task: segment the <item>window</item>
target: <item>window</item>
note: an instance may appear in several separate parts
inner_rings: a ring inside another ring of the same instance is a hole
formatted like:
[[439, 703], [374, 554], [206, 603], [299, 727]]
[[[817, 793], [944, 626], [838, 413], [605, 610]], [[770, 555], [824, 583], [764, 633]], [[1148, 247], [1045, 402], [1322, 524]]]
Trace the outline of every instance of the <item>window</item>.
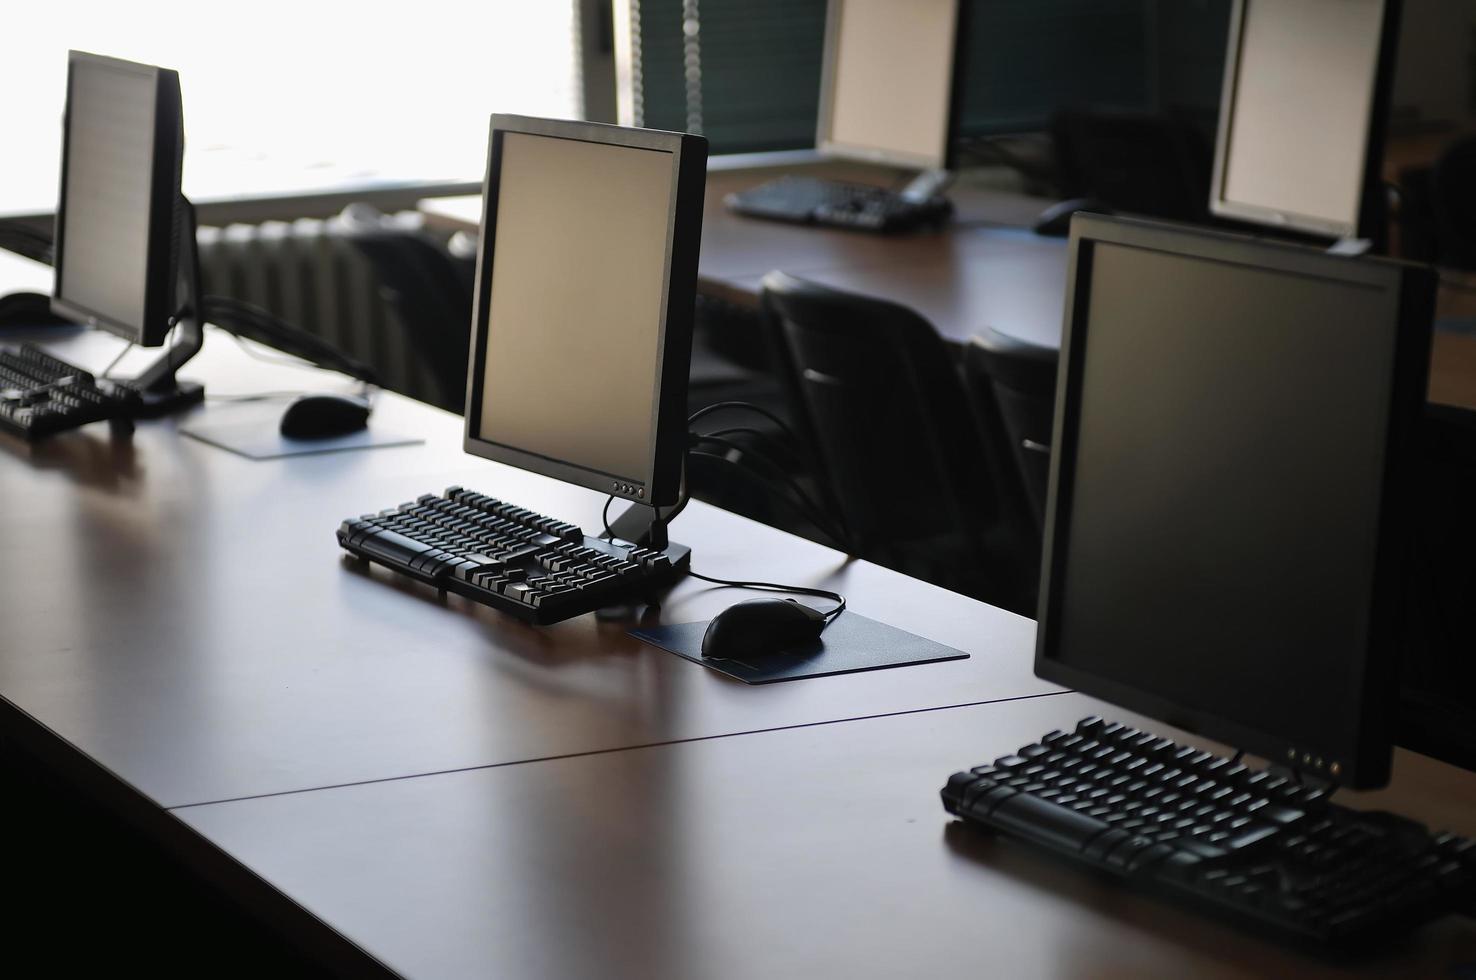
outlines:
[[[961, 130], [970, 136], [1044, 129], [1053, 109], [1066, 106], [1176, 111], [1197, 119], [1211, 132], [1217, 108], [1230, 0], [964, 0], [970, 29], [964, 44], [965, 67]], [[788, 149], [814, 146], [827, 0], [622, 0], [620, 15], [629, 18], [633, 116], [639, 125], [704, 133], [715, 153]]]
[[137, 0], [127, 3], [61, 0], [32, 6], [14, 24], [0, 70], [7, 140], [6, 179], [0, 189], [0, 213], [55, 206], [67, 49], [73, 48], [160, 65], [180, 72], [186, 127], [185, 192], [194, 196], [222, 197], [235, 192], [262, 193], [358, 180], [479, 178], [484, 168], [488, 115], [494, 111], [572, 118], [580, 112], [574, 0], [481, 0], [475, 5], [446, 0], [389, 3], [328, 4], [302, 0], [258, 0], [229, 4], [179, 0]]

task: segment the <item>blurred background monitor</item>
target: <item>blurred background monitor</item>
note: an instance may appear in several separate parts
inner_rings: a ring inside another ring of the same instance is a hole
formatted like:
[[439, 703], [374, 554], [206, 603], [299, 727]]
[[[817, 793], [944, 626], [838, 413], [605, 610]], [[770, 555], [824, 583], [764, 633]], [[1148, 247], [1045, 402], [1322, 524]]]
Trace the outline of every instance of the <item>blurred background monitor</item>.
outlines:
[[947, 169], [954, 132], [955, 73], [960, 0], [831, 0], [827, 9], [826, 33], [816, 145], [823, 153], [925, 170]]
[[1384, 117], [1387, 110], [1399, 13], [1399, 0], [1238, 0], [1232, 12], [1210, 208], [1215, 215], [1334, 238], [1380, 238]]
[[52, 307], [58, 314], [107, 330], [143, 346], [162, 346], [174, 317], [179, 250], [183, 133], [179, 77], [174, 71], [73, 50], [69, 57], [60, 194], [55, 227], [55, 278]]

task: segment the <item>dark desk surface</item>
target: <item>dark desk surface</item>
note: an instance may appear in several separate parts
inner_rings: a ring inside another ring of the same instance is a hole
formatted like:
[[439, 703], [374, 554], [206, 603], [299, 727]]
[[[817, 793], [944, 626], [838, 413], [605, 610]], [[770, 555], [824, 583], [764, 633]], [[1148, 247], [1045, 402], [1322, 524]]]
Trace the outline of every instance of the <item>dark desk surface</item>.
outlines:
[[[946, 817], [937, 794], [950, 772], [985, 762], [1095, 711], [1132, 717], [1078, 695], [1066, 695], [842, 723], [178, 810], [174, 814], [243, 861], [335, 929], [410, 976], [702, 978], [799, 977], [1244, 977], [1333, 975], [1339, 969], [1193, 912], [1181, 911], [1040, 854], [978, 833]], [[1400, 755], [1395, 775], [1399, 810], [1439, 825], [1476, 833], [1476, 777], [1418, 756]], [[1346, 964], [1356, 976], [1462, 976], [1476, 964], [1476, 921], [1448, 919], [1422, 932], [1411, 946]]]
[[[695, 548], [700, 569], [843, 587], [858, 610], [972, 652], [972, 660], [751, 688], [639, 643], [592, 616], [541, 631], [344, 559], [331, 536], [338, 520], [456, 482], [478, 487], [593, 526], [601, 497], [460, 454], [457, 418], [386, 394], [372, 424], [426, 437], [420, 446], [255, 463], [179, 435], [175, 419], [141, 424], [132, 440], [114, 441], [100, 424], [34, 446], [0, 440], [0, 554], [10, 567], [0, 594], [0, 724], [51, 752], [49, 757], [234, 896], [284, 929], [350, 956], [355, 946], [413, 976], [916, 974], [982, 953], [1011, 973], [1194, 972], [1292, 972], [1310, 961], [1134, 897], [1086, 876], [948, 832], [935, 792], [951, 770], [990, 758], [1090, 710], [1085, 701], [1039, 682], [1030, 672], [1033, 623], [861, 562], [842, 568], [836, 553], [695, 503], [675, 531]], [[215, 332], [185, 375], [205, 379], [213, 396], [332, 386], [332, 375], [253, 360]], [[1400, 763], [1399, 808], [1471, 832], [1476, 778], [1413, 758]], [[1408, 975], [1474, 956], [1470, 924], [1445, 924], [1371, 968]], [[685, 581], [661, 613], [668, 622], [704, 618], [738, 597]], [[114, 337], [75, 335], [61, 352], [98, 368], [120, 348]], [[204, 414], [278, 412], [282, 403], [209, 402]]]
[[[179, 435], [174, 420], [141, 424], [131, 442], [112, 443], [104, 425], [28, 447], [8, 439], [0, 447], [0, 539], [23, 575], [9, 574], [0, 599], [8, 646], [0, 655], [0, 690], [9, 701], [166, 806], [1054, 691], [1030, 673], [1032, 622], [797, 539], [695, 502], [673, 527], [673, 536], [692, 546], [698, 569], [726, 577], [771, 578], [844, 589], [856, 610], [972, 653], [968, 660], [759, 687], [745, 686], [628, 637], [628, 623], [599, 623], [591, 616], [541, 630], [345, 557], [333, 536], [339, 521], [460, 483], [596, 528], [603, 496], [462, 454], [459, 417], [383, 394], [371, 425], [429, 437], [425, 445], [257, 462]], [[249, 361], [224, 335], [214, 334], [187, 372], [220, 393], [322, 385], [321, 376]], [[674, 590], [660, 616], [667, 622], [703, 620], [745, 595], [689, 580]], [[85, 366], [106, 365], [119, 341], [95, 335], [57, 349]], [[200, 413], [220, 420], [238, 414], [273, 424], [283, 404], [210, 403]]]

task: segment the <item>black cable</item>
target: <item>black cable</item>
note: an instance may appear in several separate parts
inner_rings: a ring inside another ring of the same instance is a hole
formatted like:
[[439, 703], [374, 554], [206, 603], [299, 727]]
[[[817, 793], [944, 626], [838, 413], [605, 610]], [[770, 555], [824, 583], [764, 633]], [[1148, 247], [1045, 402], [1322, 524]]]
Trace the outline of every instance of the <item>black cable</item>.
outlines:
[[[694, 422], [705, 416], [724, 409], [744, 409], [758, 414], [770, 420], [789, 437], [796, 451], [801, 451], [807, 445], [786, 422], [773, 413], [759, 405], [747, 401], [731, 400], [708, 405], [691, 414], [688, 419], [689, 430]], [[835, 540], [843, 544], [850, 553], [855, 551], [849, 542], [850, 534], [848, 525], [843, 514], [837, 508], [836, 517], [844, 534], [832, 536]], [[715, 434], [721, 434], [723, 430], [719, 430]], [[760, 430], [750, 430], [756, 433]]]
[[[692, 437], [697, 441], [713, 442], [735, 451], [750, 455], [759, 462], [767, 465], [784, 480], [799, 499], [816, 515], [823, 514], [824, 510], [783, 466], [763, 452], [753, 447], [749, 447], [715, 434], [702, 434]], [[826, 526], [828, 522], [816, 521], [812, 515], [811, 521], [827, 533], [849, 552], [853, 551], [845, 534], [835, 534], [835, 525]], [[734, 465], [742, 465], [730, 459]]]
[[[338, 370], [376, 387], [380, 383], [375, 370], [303, 329], [287, 322], [269, 311], [248, 302], [231, 297], [207, 296], [201, 300], [201, 318], [239, 336], [258, 341], [265, 337], [288, 352], [301, 357], [321, 367]], [[261, 336], [252, 336], [253, 330]]]
[[134, 341], [125, 341], [124, 346], [112, 361], [103, 370], [98, 376], [101, 379], [108, 379], [112, 371], [135, 345]]
[[788, 424], [776, 415], [763, 407], [750, 402], [737, 400], [719, 402], [706, 406], [691, 414], [688, 419], [688, 427], [699, 419], [720, 410], [741, 408], [757, 413], [769, 419], [792, 439], [797, 447], [801, 447], [805, 444]]
[[[722, 586], [769, 591], [776, 591], [807, 595], [830, 599], [837, 602], [837, 607], [824, 614], [827, 626], [833, 621], [846, 609], [847, 601], [841, 593], [812, 587], [787, 585], [776, 583], [757, 581], [720, 579], [697, 572], [689, 568], [687, 574], [700, 580]], [[602, 510], [602, 521], [606, 535], [612, 539], [614, 536], [609, 524], [608, 515], [609, 507], [616, 497], [609, 495]], [[685, 493], [679, 501], [668, 520], [682, 510], [690, 500], [690, 493]]]
[[722, 579], [699, 573], [689, 568], [687, 575], [703, 581], [723, 586], [769, 591], [785, 592], [827, 598], [837, 602], [837, 607], [824, 614], [827, 626], [845, 610], [847, 602], [844, 596], [837, 592], [812, 587], [788, 585], [761, 581], [735, 580]]
[[[763, 440], [766, 446], [772, 446], [782, 452], [785, 448], [770, 432], [743, 426], [734, 426], [699, 434], [701, 438], [724, 436], [731, 434], [749, 434]], [[841, 531], [839, 535], [831, 534], [835, 541], [843, 546], [848, 553], [856, 554], [855, 544], [850, 535], [849, 526], [843, 511], [837, 507], [834, 512], [835, 526]], [[770, 457], [767, 461], [783, 474], [788, 474], [788, 468], [781, 465], [777, 459]], [[820, 514], [827, 512], [807, 493], [802, 494]], [[769, 453], [768, 448], [761, 453], [747, 447], [739, 447], [740, 451], [753, 453], [761, 458]], [[822, 499], [825, 497], [822, 486]]]
[[[831, 538], [835, 542], [845, 547], [845, 540], [823, 517], [813, 512], [801, 501], [797, 501], [783, 492], [775, 492], [775, 498], [783, 501], [790, 506], [797, 515], [802, 517]], [[774, 486], [761, 478], [750, 470], [725, 455], [690, 449], [689, 454], [723, 462], [769, 489], [776, 490]]]

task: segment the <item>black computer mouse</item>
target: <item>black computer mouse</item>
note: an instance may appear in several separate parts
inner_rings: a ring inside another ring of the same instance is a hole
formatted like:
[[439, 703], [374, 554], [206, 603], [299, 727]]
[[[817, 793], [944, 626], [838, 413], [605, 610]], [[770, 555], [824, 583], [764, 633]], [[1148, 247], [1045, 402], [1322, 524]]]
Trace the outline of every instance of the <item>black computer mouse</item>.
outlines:
[[1074, 198], [1061, 201], [1044, 209], [1032, 229], [1038, 234], [1057, 237], [1068, 236], [1072, 216], [1077, 213], [1113, 215], [1113, 209], [1103, 203], [1089, 198]]
[[282, 435], [294, 439], [318, 439], [344, 435], [366, 428], [371, 406], [367, 398], [361, 396], [330, 394], [301, 396], [284, 411], [279, 428]]
[[751, 659], [786, 653], [794, 648], [818, 639], [829, 620], [825, 614], [793, 599], [758, 598], [734, 604], [710, 621], [702, 642], [702, 656], [729, 659]]

